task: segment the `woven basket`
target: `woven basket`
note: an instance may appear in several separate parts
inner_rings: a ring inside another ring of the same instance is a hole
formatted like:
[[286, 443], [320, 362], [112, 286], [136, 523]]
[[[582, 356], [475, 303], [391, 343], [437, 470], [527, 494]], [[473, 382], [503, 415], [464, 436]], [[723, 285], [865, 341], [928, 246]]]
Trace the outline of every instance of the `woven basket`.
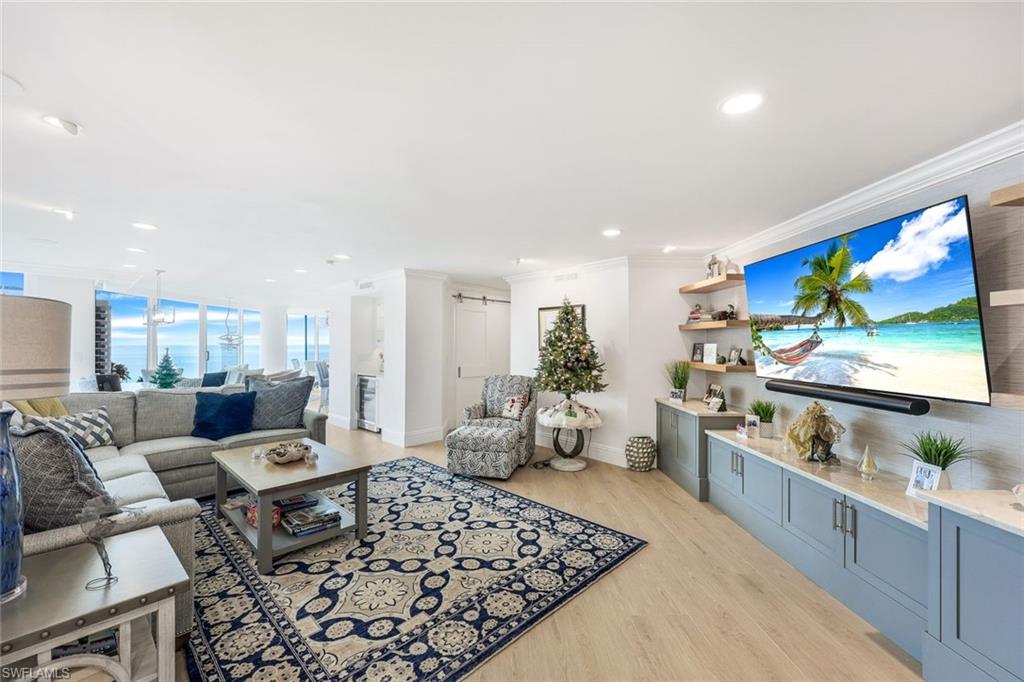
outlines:
[[657, 450], [656, 445], [653, 439], [647, 436], [633, 436], [628, 439], [625, 449], [626, 458], [629, 469], [642, 472], [650, 471], [654, 466]]

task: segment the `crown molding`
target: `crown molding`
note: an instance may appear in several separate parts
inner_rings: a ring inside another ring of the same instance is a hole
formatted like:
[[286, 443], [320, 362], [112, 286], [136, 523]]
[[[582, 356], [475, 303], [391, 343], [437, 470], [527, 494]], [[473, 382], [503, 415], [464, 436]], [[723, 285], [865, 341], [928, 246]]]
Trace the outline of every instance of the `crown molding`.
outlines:
[[702, 256], [696, 254], [688, 256], [678, 255], [651, 255], [629, 256], [627, 261], [631, 267], [657, 268], [658, 267], [673, 268], [693, 266], [698, 266], [703, 267], [705, 261]]
[[558, 276], [573, 274], [583, 274], [610, 269], [617, 267], [624, 267], [628, 265], [628, 257], [624, 256], [584, 263], [569, 267], [541, 270], [525, 273], [505, 276], [503, 279], [511, 284], [517, 282], [541, 279], [552, 279]]
[[746, 238], [717, 249], [712, 253], [726, 253], [734, 258], [748, 254], [832, 222], [927, 188], [959, 176], [1024, 153], [1024, 119], [932, 158], [756, 233]]

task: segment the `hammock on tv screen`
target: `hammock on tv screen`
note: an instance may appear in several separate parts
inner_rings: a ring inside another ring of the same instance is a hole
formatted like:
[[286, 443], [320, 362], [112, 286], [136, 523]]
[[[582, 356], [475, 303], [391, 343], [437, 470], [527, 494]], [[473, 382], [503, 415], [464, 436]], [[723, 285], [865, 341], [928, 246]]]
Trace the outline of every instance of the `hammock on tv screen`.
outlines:
[[779, 350], [769, 350], [768, 355], [774, 360], [783, 364], [792, 366], [800, 363], [808, 357], [816, 348], [822, 344], [822, 340], [816, 330], [809, 338], [787, 348]]

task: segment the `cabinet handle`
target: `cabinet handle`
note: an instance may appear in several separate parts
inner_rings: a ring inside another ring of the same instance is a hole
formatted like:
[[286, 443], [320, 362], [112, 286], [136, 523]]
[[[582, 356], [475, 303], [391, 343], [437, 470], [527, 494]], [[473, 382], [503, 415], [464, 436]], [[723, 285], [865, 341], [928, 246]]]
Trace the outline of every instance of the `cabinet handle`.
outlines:
[[738, 470], [737, 473], [742, 479], [745, 470], [744, 461], [744, 457], [741, 453], [737, 453]]
[[731, 451], [731, 457], [730, 472], [735, 475], [736, 469], [736, 455], [735, 451]]
[[[852, 538], [856, 539], [857, 519], [856, 508], [852, 505], [844, 504], [843, 513], [843, 530], [845, 534], [849, 534]], [[847, 509], [849, 512], [849, 517], [847, 517]], [[847, 518], [849, 518], [849, 524], [847, 524]]]
[[842, 530], [841, 526], [837, 520], [837, 508], [840, 502], [837, 498], [833, 498], [832, 505], [832, 530]]

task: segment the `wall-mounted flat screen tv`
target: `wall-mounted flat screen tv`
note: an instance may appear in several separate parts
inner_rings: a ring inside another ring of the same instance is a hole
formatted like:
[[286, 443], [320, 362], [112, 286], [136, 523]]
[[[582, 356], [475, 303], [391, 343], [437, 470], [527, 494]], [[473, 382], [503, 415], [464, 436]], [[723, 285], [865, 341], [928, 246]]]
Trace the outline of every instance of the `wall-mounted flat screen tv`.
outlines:
[[966, 195], [748, 265], [745, 271], [757, 377], [984, 404], [990, 403], [990, 390]]

